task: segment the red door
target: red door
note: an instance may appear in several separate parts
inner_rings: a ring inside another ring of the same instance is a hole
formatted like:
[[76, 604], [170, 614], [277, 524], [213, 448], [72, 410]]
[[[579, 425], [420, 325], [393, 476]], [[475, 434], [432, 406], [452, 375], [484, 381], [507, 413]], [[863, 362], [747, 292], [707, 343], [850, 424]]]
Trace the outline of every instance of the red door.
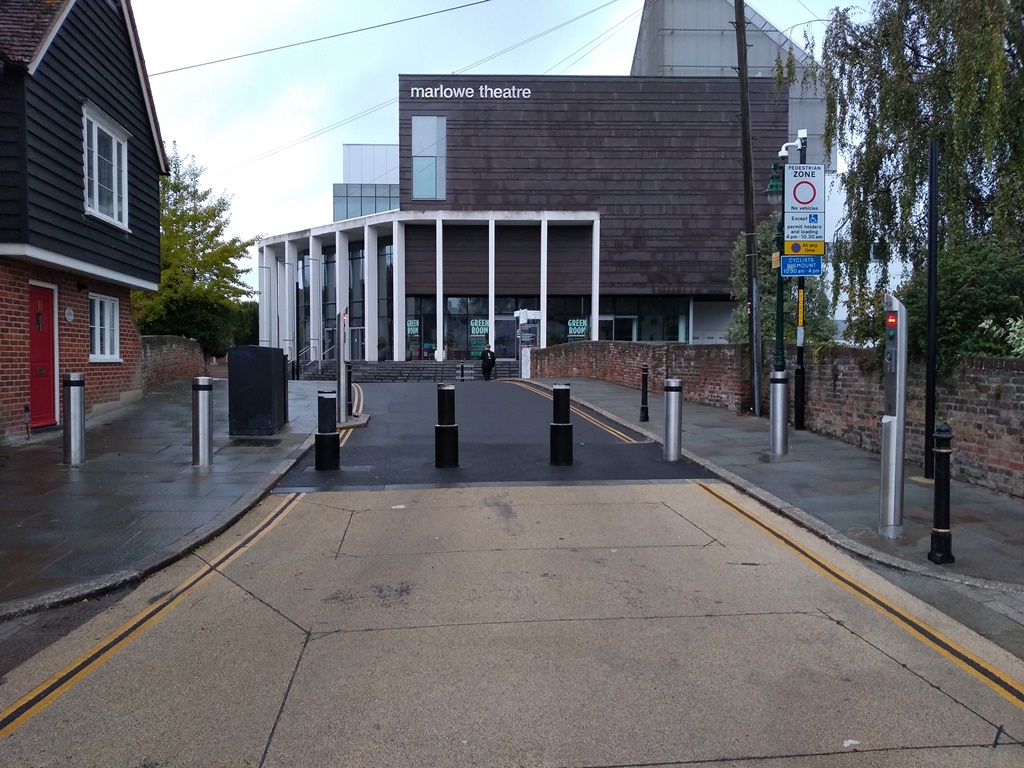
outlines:
[[56, 376], [54, 361], [53, 290], [38, 286], [29, 286], [29, 317], [30, 399], [30, 427], [35, 428], [56, 424], [55, 392]]

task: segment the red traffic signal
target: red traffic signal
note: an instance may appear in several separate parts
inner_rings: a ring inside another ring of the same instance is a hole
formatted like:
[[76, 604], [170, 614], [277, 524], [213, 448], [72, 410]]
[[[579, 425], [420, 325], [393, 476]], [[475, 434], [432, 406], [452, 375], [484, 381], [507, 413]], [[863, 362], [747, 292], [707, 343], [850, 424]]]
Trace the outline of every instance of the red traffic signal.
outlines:
[[895, 330], [898, 323], [898, 312], [888, 312], [885, 321], [887, 329], [887, 335], [889, 339], [894, 339], [896, 334]]

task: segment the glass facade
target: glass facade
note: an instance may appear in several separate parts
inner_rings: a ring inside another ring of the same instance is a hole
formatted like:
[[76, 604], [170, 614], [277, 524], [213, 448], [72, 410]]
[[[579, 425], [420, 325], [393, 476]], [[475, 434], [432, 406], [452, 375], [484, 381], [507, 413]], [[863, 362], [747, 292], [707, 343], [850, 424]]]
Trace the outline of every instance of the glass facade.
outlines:
[[399, 184], [361, 184], [347, 183], [334, 185], [334, 221], [341, 221], [352, 218], [399, 209]]

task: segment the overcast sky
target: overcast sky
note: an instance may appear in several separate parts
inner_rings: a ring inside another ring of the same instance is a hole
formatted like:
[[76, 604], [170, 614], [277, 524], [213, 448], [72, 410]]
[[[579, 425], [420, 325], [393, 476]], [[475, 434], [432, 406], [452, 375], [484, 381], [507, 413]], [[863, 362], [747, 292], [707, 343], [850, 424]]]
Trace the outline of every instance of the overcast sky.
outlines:
[[[164, 141], [206, 168], [202, 185], [232, 196], [232, 236], [274, 235], [328, 223], [332, 220], [332, 184], [342, 182], [342, 145], [361, 143], [398, 143], [398, 74], [432, 74], [629, 75], [643, 0], [492, 0], [435, 15], [262, 54], [175, 72], [168, 70], [384, 24], [473, 3], [469, 0], [288, 0], [132, 0]], [[758, 0], [747, 4], [800, 43], [804, 22], [826, 17], [835, 2]], [[819, 22], [809, 27], [819, 42], [825, 27]], [[246, 280], [254, 286], [255, 269]]]

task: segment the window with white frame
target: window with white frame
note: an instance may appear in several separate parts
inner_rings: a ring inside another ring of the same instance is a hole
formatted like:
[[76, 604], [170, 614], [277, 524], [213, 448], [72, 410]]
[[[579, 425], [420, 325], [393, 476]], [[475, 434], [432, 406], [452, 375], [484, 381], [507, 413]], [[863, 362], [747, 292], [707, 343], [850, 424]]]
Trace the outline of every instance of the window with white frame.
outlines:
[[90, 361], [120, 361], [119, 352], [119, 299], [101, 295], [89, 294]]
[[85, 180], [85, 212], [127, 229], [128, 134], [94, 108], [86, 106], [84, 110]]

